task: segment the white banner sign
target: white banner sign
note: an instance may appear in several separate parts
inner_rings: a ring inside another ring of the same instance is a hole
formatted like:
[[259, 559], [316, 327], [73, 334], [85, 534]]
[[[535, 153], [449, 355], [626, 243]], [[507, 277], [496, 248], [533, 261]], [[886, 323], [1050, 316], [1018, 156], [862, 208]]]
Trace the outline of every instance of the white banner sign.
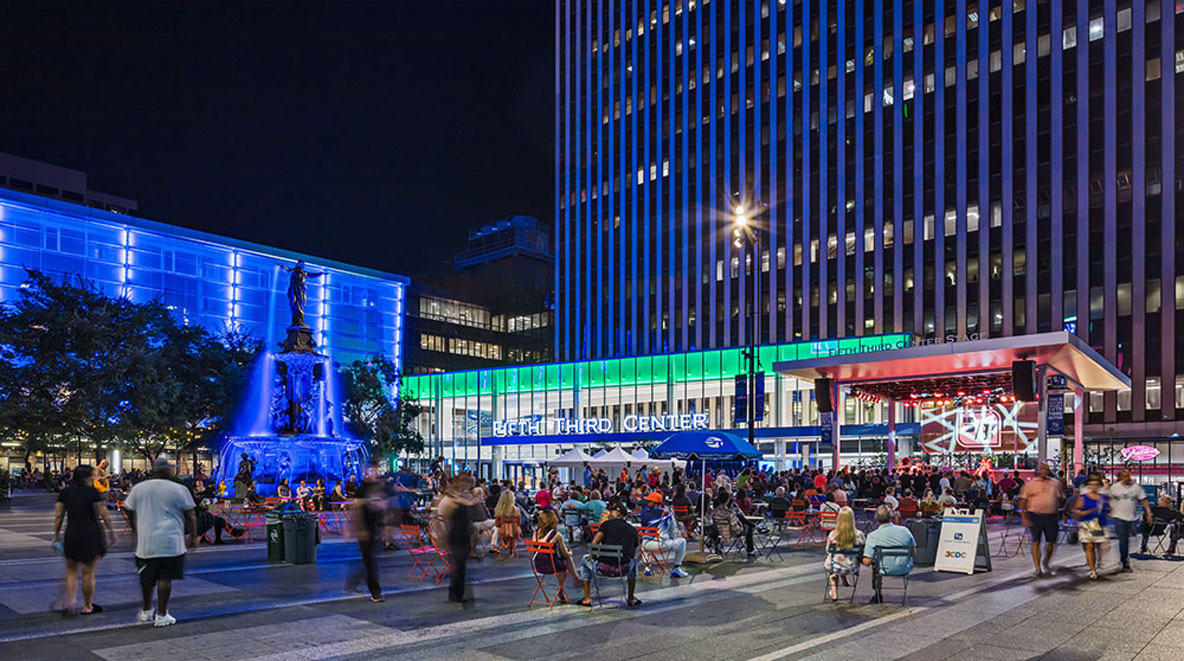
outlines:
[[950, 571], [974, 574], [976, 559], [983, 522], [984, 510], [962, 510], [947, 508], [943, 516], [934, 569], [940, 571]]
[[671, 432], [708, 428], [709, 415], [705, 413], [671, 415], [628, 415], [623, 418], [619, 430], [615, 428], [614, 421], [609, 418], [577, 418], [573, 419], [554, 417], [548, 418], [536, 417], [496, 420], [492, 422], [493, 436], [534, 436], [576, 434], [603, 434], [621, 431], [628, 433], [645, 432]]

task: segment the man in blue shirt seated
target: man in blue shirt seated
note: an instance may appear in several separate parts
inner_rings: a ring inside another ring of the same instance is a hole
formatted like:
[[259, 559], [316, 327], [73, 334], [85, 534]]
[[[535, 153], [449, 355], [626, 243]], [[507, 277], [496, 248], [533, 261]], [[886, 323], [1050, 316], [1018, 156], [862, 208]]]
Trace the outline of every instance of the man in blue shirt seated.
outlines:
[[[652, 491], [646, 497], [640, 516], [640, 522], [643, 527], [658, 528], [659, 539], [647, 538], [642, 545], [645, 550], [655, 552], [665, 552], [671, 566], [671, 577], [676, 578], [684, 578], [689, 576], [681, 567], [686, 551], [686, 539], [677, 534], [677, 527], [672, 514], [663, 507], [663, 497], [660, 491]], [[646, 570], [648, 576], [650, 568], [647, 562]]]
[[[882, 603], [882, 576], [905, 576], [910, 573], [914, 563], [913, 556], [916, 543], [912, 533], [905, 527], [891, 523], [891, 511], [886, 505], [880, 505], [876, 510], [876, 517], [879, 527], [867, 535], [864, 546], [864, 556], [862, 560], [863, 565], [873, 565], [873, 587], [875, 593], [871, 603]], [[873, 559], [877, 548], [902, 547], [910, 548], [909, 556], [902, 557], [895, 556], [883, 558], [883, 566], [874, 566]]]

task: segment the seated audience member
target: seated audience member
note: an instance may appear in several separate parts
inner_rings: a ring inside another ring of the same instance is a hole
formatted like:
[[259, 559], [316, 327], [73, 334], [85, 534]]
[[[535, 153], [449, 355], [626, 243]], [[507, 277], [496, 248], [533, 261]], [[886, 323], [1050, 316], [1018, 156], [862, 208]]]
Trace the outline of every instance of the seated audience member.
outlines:
[[892, 513], [887, 506], [882, 505], [877, 508], [875, 517], [880, 526], [866, 536], [862, 563], [873, 566], [873, 586], [875, 594], [871, 603], [882, 603], [882, 576], [904, 576], [911, 572], [913, 565], [912, 553], [907, 557], [894, 557], [884, 558], [884, 566], [875, 566], [873, 562], [877, 548], [906, 546], [911, 550], [915, 549], [916, 542], [911, 532], [905, 527], [897, 525], [891, 522]]
[[[833, 492], [828, 492], [826, 496], [827, 500], [819, 506], [819, 513], [825, 512], [837, 514], [841, 511], [841, 506], [835, 502]], [[820, 517], [820, 526], [822, 530], [834, 530], [837, 519], [824, 518]]]
[[318, 478], [311, 492], [311, 500], [313, 511], [324, 511], [325, 507], [325, 497], [326, 489], [324, 481], [322, 478]]
[[864, 534], [855, 527], [854, 512], [850, 507], [845, 506], [840, 509], [835, 527], [827, 536], [827, 556], [824, 562], [824, 567], [827, 573], [829, 582], [829, 595], [832, 601], [837, 600], [837, 588], [840, 578], [844, 586], [848, 585], [847, 576], [858, 573], [860, 556], [851, 549], [860, 549], [864, 544]]
[[774, 492], [774, 496], [768, 502], [768, 516], [774, 519], [784, 519], [787, 511], [789, 511], [791, 504], [785, 493], [785, 488], [779, 485]]
[[640, 522], [643, 527], [650, 527], [657, 528], [659, 533], [659, 539], [647, 539], [641, 544], [646, 551], [663, 552], [670, 560], [672, 578], [683, 578], [690, 576], [681, 567], [686, 551], [686, 539], [679, 535], [672, 513], [663, 507], [663, 498], [660, 492], [654, 491], [646, 496], [646, 504], [641, 513]]
[[[573, 488], [567, 492], [567, 497], [558, 508], [562, 518], [562, 523], [568, 536], [567, 542], [571, 544], [575, 544], [574, 530], [578, 529], [585, 533], [583, 517], [587, 510], [584, 503], [580, 498], [582, 494], [578, 488]], [[581, 539], [586, 539], [588, 535], [584, 535]]]
[[623, 503], [615, 503], [608, 508], [605, 513], [606, 518], [593, 539], [593, 543], [620, 546], [622, 550], [622, 564], [616, 564], [616, 558], [599, 558], [586, 554], [577, 569], [582, 585], [584, 594], [578, 605], [588, 607], [592, 607], [590, 585], [593, 571], [606, 575], [625, 575], [627, 579], [627, 606], [632, 607], [640, 606], [642, 602], [635, 597], [636, 573], [636, 553], [639, 537], [636, 529], [626, 521], [627, 509]]
[[307, 484], [305, 480], [301, 480], [297, 488], [296, 497], [299, 505], [303, 508], [310, 509], [311, 507], [311, 501], [312, 489]]
[[345, 493], [341, 482], [336, 482], [330, 494], [330, 503], [342, 503], [347, 501], [347, 497]]
[[287, 478], [282, 478], [277, 488], [277, 497], [284, 499], [290, 499], [292, 496], [290, 487]]
[[942, 496], [937, 500], [941, 508], [952, 507], [958, 507], [958, 501], [951, 488], [944, 486]]
[[594, 489], [589, 493], [588, 500], [583, 503], [583, 508], [588, 514], [588, 522], [599, 522], [603, 516], [607, 505], [603, 499], [600, 491]]
[[572, 556], [558, 530], [559, 522], [558, 515], [552, 510], [542, 510], [539, 515], [538, 526], [533, 536], [533, 541], [554, 544], [555, 553], [553, 559], [538, 553], [531, 560], [536, 570], [541, 574], [554, 575], [559, 583], [559, 603], [570, 603], [565, 592], [564, 588], [571, 564]]
[[722, 538], [733, 538], [744, 533], [747, 553], [751, 557], [756, 556], [753, 538], [755, 526], [745, 518], [739, 514], [738, 509], [734, 507], [733, 499], [728, 491], [722, 489], [717, 496], [715, 505], [712, 510], [711, 515], [714, 524]]
[[224, 544], [222, 537], [224, 531], [236, 538], [241, 537], [246, 531], [241, 528], [235, 528], [227, 522], [224, 517], [212, 514], [209, 510], [210, 503], [209, 499], [203, 499], [197, 505], [195, 514], [196, 528], [196, 537], [201, 538], [212, 528], [215, 532], [214, 544]]
[[895, 487], [893, 486], [886, 487], [883, 499], [883, 504], [886, 506], [895, 514], [899, 509], [900, 502], [895, 495]]
[[356, 476], [351, 474], [348, 478], [343, 488], [343, 490], [347, 500], [351, 500], [357, 497], [357, 494], [359, 487]]
[[1173, 509], [1171, 498], [1168, 496], [1164, 496], [1159, 499], [1159, 504], [1152, 508], [1153, 525], [1144, 527], [1140, 552], [1146, 554], [1148, 550], [1148, 543], [1149, 537], [1169, 534], [1170, 545], [1166, 553], [1173, 557], [1176, 553], [1178, 542], [1184, 535], [1184, 512]]
[[507, 490], [502, 490], [494, 509], [496, 532], [496, 544], [490, 547], [492, 553], [512, 553], [515, 548], [517, 541], [521, 536], [521, 512], [515, 502], [513, 493]]
[[899, 501], [897, 510], [902, 518], [915, 518], [920, 508], [920, 504], [913, 495], [913, 490], [905, 487], [903, 496]]

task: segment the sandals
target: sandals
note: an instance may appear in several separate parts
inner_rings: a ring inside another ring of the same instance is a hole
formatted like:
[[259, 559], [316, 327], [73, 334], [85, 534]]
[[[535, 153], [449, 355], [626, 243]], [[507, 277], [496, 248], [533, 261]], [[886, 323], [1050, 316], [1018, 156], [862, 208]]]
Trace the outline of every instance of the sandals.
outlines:
[[591, 608], [593, 605], [591, 599], [582, 599], [575, 604], [575, 605], [583, 607]]
[[91, 604], [92, 611], [79, 611], [79, 615], [86, 615], [95, 614], [103, 612], [103, 608], [97, 604]]
[[626, 603], [629, 608], [633, 608], [641, 605], [642, 604], [641, 600], [640, 600], [635, 597], [628, 599]]

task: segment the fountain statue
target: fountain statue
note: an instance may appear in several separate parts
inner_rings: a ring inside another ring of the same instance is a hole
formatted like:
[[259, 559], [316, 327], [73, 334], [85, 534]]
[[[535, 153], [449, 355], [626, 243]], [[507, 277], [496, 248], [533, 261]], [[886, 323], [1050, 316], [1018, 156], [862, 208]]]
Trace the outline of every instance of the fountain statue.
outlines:
[[318, 352], [313, 331], [305, 321], [307, 279], [321, 277], [323, 272], [309, 272], [302, 260], [294, 266], [279, 265], [289, 276], [287, 294], [291, 317], [281, 351], [261, 355], [252, 379], [249, 394], [232, 435], [222, 446], [214, 476], [216, 485], [225, 486], [227, 495], [243, 498], [252, 487], [262, 496], [274, 495], [280, 481], [286, 478], [293, 487], [302, 479], [313, 485], [316, 479], [324, 479], [327, 491], [353, 474], [360, 483], [369, 457], [365, 442], [341, 436], [341, 402], [337, 401], [337, 380], [329, 356]]

